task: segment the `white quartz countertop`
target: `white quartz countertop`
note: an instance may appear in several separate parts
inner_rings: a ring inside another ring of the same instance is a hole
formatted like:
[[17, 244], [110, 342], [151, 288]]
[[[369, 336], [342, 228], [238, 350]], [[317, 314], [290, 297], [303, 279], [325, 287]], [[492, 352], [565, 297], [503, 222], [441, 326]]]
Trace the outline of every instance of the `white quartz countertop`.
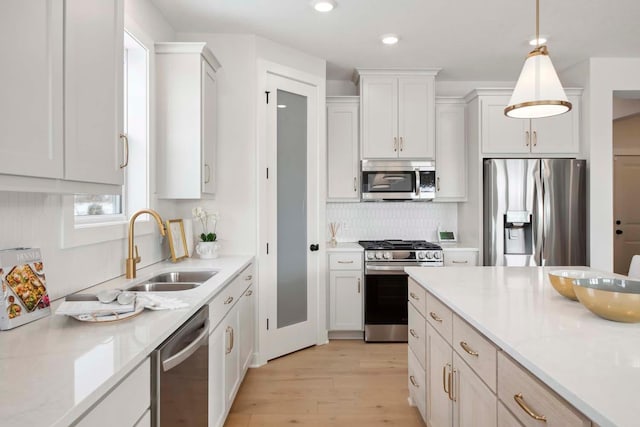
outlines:
[[334, 248], [328, 241], [326, 247], [327, 252], [363, 252], [364, 248], [360, 244], [356, 242], [338, 242]]
[[[637, 426], [640, 419], [640, 408], [637, 402], [640, 395], [640, 324], [628, 324], [609, 321], [596, 316], [581, 305], [557, 294], [548, 281], [547, 272], [562, 267], [470, 267], [424, 268], [409, 267], [405, 271], [425, 288], [579, 410], [601, 426]], [[606, 276], [614, 276], [609, 273], [602, 273]]]
[[[218, 270], [217, 274], [202, 285], [192, 290], [163, 293], [168, 296], [181, 299], [190, 305], [187, 309], [152, 311], [146, 310], [136, 317], [120, 321], [100, 324], [82, 322], [65, 316], [54, 315], [0, 334], [0, 424], [26, 426], [68, 426], [86, 411], [142, 361], [183, 323], [220, 291], [253, 260], [253, 256], [230, 256], [211, 260], [188, 259], [180, 263], [163, 262], [138, 270], [137, 279], [117, 278], [85, 291], [93, 293], [103, 288], [124, 288], [160, 272], [175, 270]], [[51, 312], [59, 305], [54, 303]]]

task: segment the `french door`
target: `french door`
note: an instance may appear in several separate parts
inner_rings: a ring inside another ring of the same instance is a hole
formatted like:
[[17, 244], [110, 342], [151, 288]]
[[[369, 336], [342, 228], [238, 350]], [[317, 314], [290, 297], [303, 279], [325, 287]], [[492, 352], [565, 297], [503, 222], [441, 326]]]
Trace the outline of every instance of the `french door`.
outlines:
[[319, 257], [318, 246], [319, 230], [318, 223], [319, 189], [318, 130], [317, 91], [316, 87], [273, 74], [267, 74], [267, 89], [269, 96], [267, 107], [267, 159], [268, 173], [266, 189], [267, 201], [267, 225], [268, 253], [266, 257], [268, 276], [267, 340], [266, 358], [271, 359], [316, 344], [317, 330], [318, 284], [318, 269]]

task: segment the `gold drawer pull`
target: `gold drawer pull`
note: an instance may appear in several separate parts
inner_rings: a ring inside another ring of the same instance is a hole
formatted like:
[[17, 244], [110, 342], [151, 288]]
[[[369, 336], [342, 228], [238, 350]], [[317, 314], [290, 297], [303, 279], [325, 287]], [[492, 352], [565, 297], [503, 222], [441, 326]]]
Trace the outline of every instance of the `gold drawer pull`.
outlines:
[[245, 296], [251, 296], [253, 292], [251, 291], [253, 290], [248, 290], [245, 294]]
[[462, 341], [461, 340], [460, 345], [464, 351], [473, 356], [478, 357], [479, 355], [479, 353], [471, 348], [465, 341]]
[[419, 339], [419, 337], [416, 333], [414, 329], [410, 329], [409, 331], [412, 336], [417, 339]]
[[252, 275], [249, 275], [245, 277], [245, 281], [249, 281], [252, 280], [253, 276], [252, 278]]
[[416, 381], [414, 376], [412, 375], [409, 377], [410, 381], [414, 387], [419, 388], [419, 385]]
[[419, 301], [420, 299], [417, 295], [412, 292], [410, 293], [410, 297], [414, 299]]
[[353, 264], [354, 262], [353, 260], [347, 261], [342, 261], [338, 260], [337, 262], [340, 264]]
[[453, 371], [448, 374], [449, 390], [449, 398], [454, 402], [456, 402], [456, 398], [454, 394], [454, 376], [457, 371], [454, 369], [451, 370]]
[[448, 389], [447, 388], [448, 381], [447, 380], [448, 376], [447, 375], [447, 367], [451, 365], [447, 364], [443, 366], [443, 376], [442, 374], [443, 388], [444, 392], [448, 395], [450, 395], [450, 393]]
[[235, 299], [231, 296], [227, 298], [224, 302], [225, 305], [227, 305], [231, 303], [231, 302]]
[[546, 416], [540, 415], [535, 414], [527, 405], [524, 400], [522, 393], [517, 393], [519, 394], [514, 395], [514, 399], [519, 406], [532, 418], [539, 421], [546, 422], [547, 421]]
[[455, 264], [467, 264], [468, 262], [468, 260], [463, 261], [459, 261], [453, 260], [452, 263]]
[[441, 318], [436, 314], [437, 313], [431, 312], [429, 313], [433, 320], [435, 320], [437, 322], [441, 323], [443, 322], [442, 318]]

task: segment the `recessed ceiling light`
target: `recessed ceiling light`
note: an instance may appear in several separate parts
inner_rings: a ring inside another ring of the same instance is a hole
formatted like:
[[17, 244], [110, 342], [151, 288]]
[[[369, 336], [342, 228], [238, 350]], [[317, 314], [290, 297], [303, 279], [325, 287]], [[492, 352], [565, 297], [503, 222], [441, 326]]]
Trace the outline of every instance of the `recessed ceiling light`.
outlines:
[[383, 44], [390, 45], [398, 44], [399, 38], [396, 34], [386, 34], [381, 36], [381, 40]]
[[529, 45], [533, 46], [544, 45], [546, 42], [547, 44], [548, 38], [545, 36], [541, 35], [537, 40], [536, 37], [532, 37], [529, 41]]
[[321, 12], [328, 12], [334, 9], [337, 5], [335, 1], [333, 0], [314, 0], [310, 3], [316, 11]]

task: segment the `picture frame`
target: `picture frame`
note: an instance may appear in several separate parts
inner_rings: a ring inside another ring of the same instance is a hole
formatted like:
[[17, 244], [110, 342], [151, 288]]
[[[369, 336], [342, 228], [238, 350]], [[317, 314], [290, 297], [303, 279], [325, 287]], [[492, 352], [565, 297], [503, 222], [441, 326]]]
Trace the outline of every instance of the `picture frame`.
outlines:
[[181, 219], [171, 219], [166, 221], [167, 231], [167, 238], [168, 238], [172, 261], [176, 262], [189, 256], [188, 252], [183, 220]]

